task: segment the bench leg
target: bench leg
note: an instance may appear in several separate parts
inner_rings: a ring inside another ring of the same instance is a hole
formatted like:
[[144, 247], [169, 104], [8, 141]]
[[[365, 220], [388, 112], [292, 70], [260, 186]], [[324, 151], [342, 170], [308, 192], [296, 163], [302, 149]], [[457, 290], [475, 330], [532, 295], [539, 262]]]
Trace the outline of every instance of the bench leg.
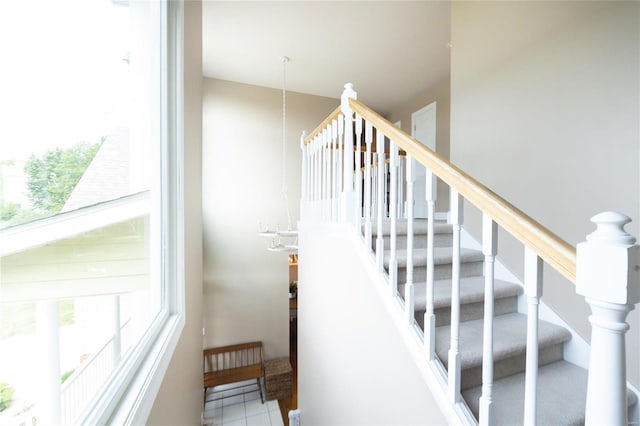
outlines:
[[260, 393], [261, 403], [264, 404], [265, 400], [263, 395], [262, 384], [260, 380], [260, 378], [256, 378], [257, 383], [258, 387]]

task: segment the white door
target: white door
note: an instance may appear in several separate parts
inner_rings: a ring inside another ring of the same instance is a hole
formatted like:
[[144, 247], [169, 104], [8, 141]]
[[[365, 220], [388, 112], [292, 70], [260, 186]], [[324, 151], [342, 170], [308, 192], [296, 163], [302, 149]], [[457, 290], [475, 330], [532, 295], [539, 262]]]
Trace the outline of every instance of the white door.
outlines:
[[[412, 135], [430, 149], [436, 151], [436, 102], [434, 102], [412, 113]], [[425, 167], [414, 161], [415, 168], [414, 197], [414, 216], [418, 218], [427, 218], [427, 204], [425, 199], [426, 177]]]

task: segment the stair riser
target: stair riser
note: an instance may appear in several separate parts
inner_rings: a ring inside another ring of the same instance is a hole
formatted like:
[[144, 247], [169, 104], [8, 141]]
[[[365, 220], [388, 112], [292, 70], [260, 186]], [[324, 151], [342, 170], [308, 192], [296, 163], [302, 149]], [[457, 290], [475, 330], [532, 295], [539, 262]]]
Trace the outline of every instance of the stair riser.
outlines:
[[[482, 275], [483, 271], [483, 264], [482, 260], [477, 262], [465, 262], [460, 265], [460, 277], [469, 277], [477, 275]], [[450, 264], [442, 264], [440, 265], [436, 265], [434, 269], [434, 280], [451, 279], [452, 265]], [[426, 266], [419, 266], [414, 267], [413, 276], [413, 284], [425, 283], [426, 279]], [[398, 267], [398, 283], [406, 283], [406, 278], [407, 276], [405, 267]]]
[[[475, 303], [462, 304], [460, 308], [460, 322], [482, 319], [484, 314], [484, 302], [477, 302]], [[494, 300], [494, 316], [517, 312], [517, 296], [506, 297]], [[450, 325], [450, 321], [451, 307], [435, 308], [436, 322], [436, 327]], [[425, 309], [416, 310], [416, 320], [422, 329], [424, 329], [424, 323], [423, 325]]]
[[[523, 353], [516, 356], [494, 362], [494, 381], [511, 375], [525, 371], [526, 363], [526, 354]], [[465, 390], [482, 384], [482, 365], [466, 369], [463, 368], [461, 378], [461, 390]], [[545, 348], [541, 348], [539, 352], [538, 363], [541, 366], [563, 359], [563, 344], [557, 344]]]
[[[450, 233], [434, 234], [434, 247], [451, 247], [452, 243], [452, 236]], [[427, 234], [414, 234], [414, 248], [427, 248]], [[401, 248], [407, 248], [407, 239], [406, 235], [398, 235], [396, 238], [396, 247]], [[384, 240], [384, 250], [390, 250], [390, 239], [388, 235], [385, 235]], [[376, 239], [375, 235], [372, 239], [372, 248], [375, 252], [376, 246]]]

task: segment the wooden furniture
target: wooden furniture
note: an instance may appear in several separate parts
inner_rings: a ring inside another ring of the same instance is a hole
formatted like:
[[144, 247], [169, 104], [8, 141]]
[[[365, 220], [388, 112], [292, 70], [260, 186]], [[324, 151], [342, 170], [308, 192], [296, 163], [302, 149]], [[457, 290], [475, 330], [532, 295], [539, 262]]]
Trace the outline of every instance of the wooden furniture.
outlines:
[[292, 389], [293, 371], [288, 358], [279, 358], [265, 361], [265, 378], [266, 400], [279, 400], [291, 397]]
[[255, 379], [260, 393], [261, 401], [264, 402], [264, 397], [262, 391], [262, 386], [260, 381], [263, 377], [265, 372], [262, 341], [244, 343], [206, 349], [203, 352], [204, 362], [203, 369], [204, 373], [203, 377], [204, 399], [207, 403], [207, 390], [216, 386], [234, 383], [248, 380]]

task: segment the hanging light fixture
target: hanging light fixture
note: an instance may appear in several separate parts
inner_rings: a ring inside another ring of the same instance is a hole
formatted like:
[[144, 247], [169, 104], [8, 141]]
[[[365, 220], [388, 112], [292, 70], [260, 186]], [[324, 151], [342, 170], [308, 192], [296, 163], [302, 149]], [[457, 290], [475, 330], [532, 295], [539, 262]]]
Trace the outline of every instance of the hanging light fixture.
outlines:
[[282, 189], [287, 217], [287, 230], [281, 230], [278, 224], [275, 230], [270, 230], [268, 225], [263, 229], [262, 224], [259, 225], [260, 229], [259, 234], [261, 236], [271, 238], [270, 243], [267, 248], [270, 251], [276, 251], [292, 253], [297, 251], [297, 241], [298, 231], [292, 228], [291, 217], [289, 206], [286, 178], [286, 67], [290, 58], [286, 56], [282, 56], [281, 59], [283, 66], [282, 112]]

